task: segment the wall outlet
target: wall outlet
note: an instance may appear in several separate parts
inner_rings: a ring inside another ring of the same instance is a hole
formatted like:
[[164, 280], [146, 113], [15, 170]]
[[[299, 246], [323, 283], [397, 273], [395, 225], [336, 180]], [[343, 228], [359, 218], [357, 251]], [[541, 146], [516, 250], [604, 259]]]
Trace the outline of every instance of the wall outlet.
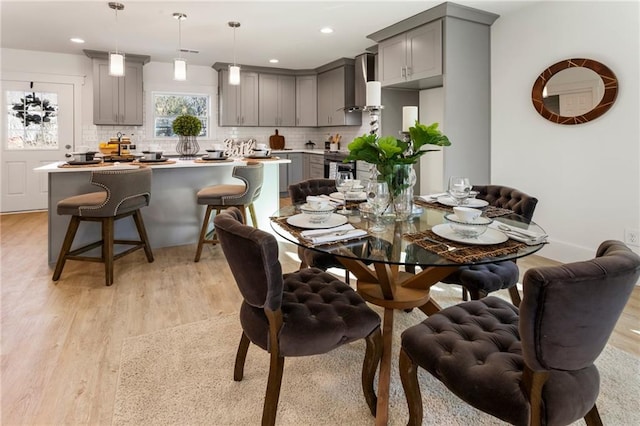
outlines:
[[640, 230], [636, 229], [625, 229], [624, 239], [626, 244], [632, 245], [635, 246], [640, 246]]

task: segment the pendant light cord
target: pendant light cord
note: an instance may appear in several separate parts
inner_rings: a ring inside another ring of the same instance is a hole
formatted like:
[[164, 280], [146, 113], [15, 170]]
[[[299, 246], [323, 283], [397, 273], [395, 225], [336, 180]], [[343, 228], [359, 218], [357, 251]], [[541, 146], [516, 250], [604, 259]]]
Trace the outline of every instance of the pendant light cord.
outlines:
[[234, 25], [234, 32], [233, 30], [234, 38], [234, 67], [236, 64], [236, 28]]

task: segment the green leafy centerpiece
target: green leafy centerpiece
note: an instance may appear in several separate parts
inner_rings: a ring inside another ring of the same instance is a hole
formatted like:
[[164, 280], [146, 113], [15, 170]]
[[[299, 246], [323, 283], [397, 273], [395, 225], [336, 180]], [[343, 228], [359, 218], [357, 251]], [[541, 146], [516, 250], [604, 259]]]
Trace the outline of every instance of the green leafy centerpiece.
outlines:
[[199, 118], [192, 115], [184, 114], [175, 118], [172, 124], [172, 129], [175, 134], [179, 136], [179, 141], [176, 146], [176, 150], [182, 157], [193, 157], [199, 150], [199, 146], [196, 138], [200, 133], [202, 129], [202, 124]]
[[413, 185], [410, 181], [412, 170], [410, 166], [416, 163], [422, 155], [435, 150], [431, 149], [424, 149], [427, 145], [446, 146], [452, 145], [447, 137], [439, 130], [437, 122], [427, 126], [416, 121], [415, 126], [409, 128], [410, 139], [406, 140], [401, 140], [391, 136], [387, 136], [378, 138], [374, 133], [357, 137], [348, 145], [349, 154], [344, 161], [363, 161], [375, 165], [378, 175], [378, 179], [386, 181], [393, 197], [397, 197], [404, 190]]

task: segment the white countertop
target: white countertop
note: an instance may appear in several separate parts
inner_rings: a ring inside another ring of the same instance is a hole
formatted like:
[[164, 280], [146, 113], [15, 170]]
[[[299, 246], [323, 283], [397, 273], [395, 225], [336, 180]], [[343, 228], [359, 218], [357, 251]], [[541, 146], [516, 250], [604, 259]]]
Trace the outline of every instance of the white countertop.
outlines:
[[[224, 167], [240, 165], [244, 164], [248, 161], [262, 161], [265, 165], [274, 164], [286, 164], [292, 161], [288, 159], [270, 159], [266, 160], [254, 159], [233, 159], [233, 161], [218, 161], [196, 162], [190, 159], [168, 158], [176, 163], [169, 164], [163, 163], [145, 163], [144, 166], [156, 169], [168, 169], [202, 167]], [[58, 167], [66, 162], [64, 161], [59, 161], [33, 169], [37, 172], [56, 173], [81, 172], [103, 170], [120, 170], [135, 169], [140, 167], [140, 165], [128, 163], [119, 163], [115, 162], [108, 166], [92, 167]]]

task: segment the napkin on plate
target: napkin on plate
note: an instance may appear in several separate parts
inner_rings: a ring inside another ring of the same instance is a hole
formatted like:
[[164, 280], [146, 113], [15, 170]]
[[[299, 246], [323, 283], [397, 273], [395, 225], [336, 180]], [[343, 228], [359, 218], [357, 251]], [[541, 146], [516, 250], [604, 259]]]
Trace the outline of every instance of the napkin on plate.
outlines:
[[302, 231], [301, 234], [302, 238], [314, 244], [318, 244], [345, 240], [362, 237], [367, 234], [367, 231], [362, 229], [358, 229], [349, 224], [335, 227], [328, 229], [319, 229]]
[[512, 232], [500, 229], [497, 227], [502, 223], [495, 221], [488, 226], [491, 228], [502, 232], [510, 238], [517, 241], [522, 242], [528, 245], [536, 245], [541, 244], [546, 242], [548, 235], [534, 232], [529, 230], [519, 228], [512, 226], [508, 226], [515, 232]]
[[313, 202], [319, 203], [324, 202], [325, 204], [328, 200], [323, 197], [319, 196], [307, 196], [306, 198], [306, 202], [309, 203], [315, 203]]
[[436, 202], [438, 197], [448, 195], [445, 191], [440, 193], [436, 193], [423, 195], [419, 195], [417, 198], [423, 201], [428, 202]]
[[342, 200], [330, 197], [329, 195], [324, 195], [324, 194], [320, 196], [322, 198], [329, 201], [333, 206], [336, 206], [344, 204], [344, 200]]

